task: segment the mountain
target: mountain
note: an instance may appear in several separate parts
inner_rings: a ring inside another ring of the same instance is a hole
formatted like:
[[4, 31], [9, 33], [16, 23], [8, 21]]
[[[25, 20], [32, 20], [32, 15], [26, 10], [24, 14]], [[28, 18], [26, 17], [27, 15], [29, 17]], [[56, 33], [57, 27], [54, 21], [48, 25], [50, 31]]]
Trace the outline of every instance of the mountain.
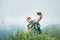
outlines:
[[51, 24], [53, 25], [49, 25], [44, 28], [45, 32], [49, 35], [53, 37], [56, 37], [56, 39], [57, 40], [57, 39], [60, 40], [60, 24]]
[[9, 26], [5, 25], [1, 26], [0, 24], [0, 40], [4, 40], [6, 36], [7, 36], [13, 33], [13, 35], [15, 35], [17, 31], [24, 31], [24, 30], [23, 26], [15, 24], [11, 24], [13, 25], [9, 24]]

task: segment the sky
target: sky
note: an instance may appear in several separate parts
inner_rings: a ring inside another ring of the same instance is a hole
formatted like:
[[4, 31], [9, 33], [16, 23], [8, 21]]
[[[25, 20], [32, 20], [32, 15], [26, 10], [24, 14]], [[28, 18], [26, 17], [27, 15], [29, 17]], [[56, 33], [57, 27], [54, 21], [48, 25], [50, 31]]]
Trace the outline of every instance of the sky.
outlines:
[[[40, 23], [42, 27], [42, 28], [47, 25], [52, 24], [60, 24], [60, 0], [0, 0], [0, 25], [5, 25], [12, 24], [18, 24], [24, 26], [25, 28], [27, 24], [26, 19], [27, 16], [30, 16], [33, 20], [37, 18], [37, 12], [42, 12], [43, 16], [42, 21], [41, 19]], [[1, 22], [4, 21], [4, 23]], [[1, 27], [2, 26], [0, 26], [0, 27]]]

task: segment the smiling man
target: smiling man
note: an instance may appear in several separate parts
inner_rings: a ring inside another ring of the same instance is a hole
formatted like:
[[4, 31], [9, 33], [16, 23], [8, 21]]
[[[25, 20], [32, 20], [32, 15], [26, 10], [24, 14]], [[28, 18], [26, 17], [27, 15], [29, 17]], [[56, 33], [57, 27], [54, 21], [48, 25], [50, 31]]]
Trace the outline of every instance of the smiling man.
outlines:
[[40, 35], [41, 31], [39, 22], [42, 18], [42, 13], [41, 12], [37, 12], [37, 14], [39, 17], [37, 19], [33, 20], [31, 20], [31, 17], [27, 17], [26, 21], [28, 22], [27, 29], [28, 27], [28, 31], [32, 29], [34, 29], [32, 30], [36, 33], [39, 33]]

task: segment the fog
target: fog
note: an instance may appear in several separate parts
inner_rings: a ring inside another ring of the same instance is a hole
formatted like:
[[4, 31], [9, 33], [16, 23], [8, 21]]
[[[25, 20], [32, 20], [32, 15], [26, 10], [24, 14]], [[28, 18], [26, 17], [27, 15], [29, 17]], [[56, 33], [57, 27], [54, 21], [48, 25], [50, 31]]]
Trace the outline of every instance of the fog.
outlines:
[[[2, 27], [2, 28], [6, 28], [10, 26], [7, 26], [7, 25], [9, 25], [9, 24], [18, 24], [18, 25], [22, 25], [24, 28], [26, 28], [26, 25], [27, 25], [26, 18], [28, 16], [32, 17], [32, 19], [36, 19], [37, 18], [37, 15], [36, 16], [37, 12], [42, 12], [43, 15], [43, 19], [40, 21], [40, 24], [41, 24], [41, 28], [45, 27], [46, 25], [49, 25], [49, 24], [60, 24], [60, 0], [0, 0], [0, 28]], [[6, 26], [3, 26], [3, 25], [6, 25]], [[2, 21], [3, 21], [3, 24]], [[3, 27], [2, 26], [3, 26]]]

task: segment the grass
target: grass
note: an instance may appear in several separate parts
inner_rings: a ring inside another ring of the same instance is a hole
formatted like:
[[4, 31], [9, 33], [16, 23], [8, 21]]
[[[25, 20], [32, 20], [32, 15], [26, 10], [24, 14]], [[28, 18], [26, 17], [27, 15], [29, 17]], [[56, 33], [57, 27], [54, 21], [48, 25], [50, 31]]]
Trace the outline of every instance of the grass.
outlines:
[[50, 37], [50, 36], [43, 32], [44, 33], [40, 34], [33, 33], [33, 31], [26, 33], [28, 32], [21, 32], [17, 31], [17, 32], [14, 36], [13, 33], [6, 38], [6, 40], [54, 40], [55, 38], [54, 37]]

